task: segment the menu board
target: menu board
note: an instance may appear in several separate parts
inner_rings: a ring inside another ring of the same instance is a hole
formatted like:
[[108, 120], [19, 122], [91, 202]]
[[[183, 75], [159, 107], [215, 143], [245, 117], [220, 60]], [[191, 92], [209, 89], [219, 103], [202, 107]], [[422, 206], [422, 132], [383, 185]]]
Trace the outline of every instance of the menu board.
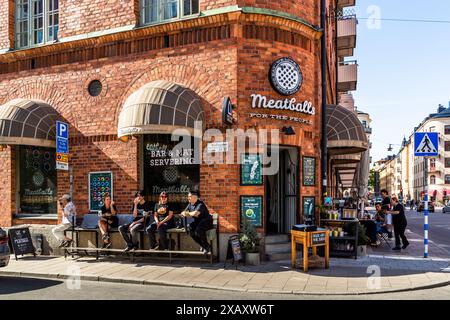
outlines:
[[241, 170], [240, 185], [245, 186], [258, 186], [263, 184], [262, 165], [261, 154], [241, 154]]
[[17, 261], [17, 255], [22, 255], [30, 253], [35, 255], [35, 250], [28, 226], [24, 228], [13, 228], [9, 229], [9, 235], [15, 256]]
[[313, 197], [303, 197], [303, 211], [304, 223], [308, 225], [314, 225], [315, 223], [315, 198]]
[[248, 222], [256, 227], [262, 227], [262, 220], [263, 200], [263, 196], [241, 196], [240, 203], [241, 221], [247, 220]]
[[314, 246], [318, 245], [322, 245], [326, 243], [326, 232], [322, 232], [324, 233], [313, 233], [312, 236], [312, 245]]
[[113, 200], [113, 176], [112, 172], [108, 171], [109, 172], [93, 172], [89, 173], [89, 211], [99, 211], [103, 205], [104, 196], [108, 193]]
[[306, 186], [315, 186], [316, 184], [316, 158], [310, 157], [303, 157], [303, 185]]

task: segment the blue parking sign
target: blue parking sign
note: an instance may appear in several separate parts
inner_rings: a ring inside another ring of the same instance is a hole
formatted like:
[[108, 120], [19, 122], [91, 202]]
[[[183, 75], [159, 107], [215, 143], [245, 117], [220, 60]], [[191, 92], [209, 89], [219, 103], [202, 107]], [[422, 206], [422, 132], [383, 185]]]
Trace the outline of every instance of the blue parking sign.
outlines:
[[416, 132], [414, 136], [414, 156], [422, 156], [429, 157], [438, 156], [439, 144], [439, 138], [437, 132]]
[[56, 152], [59, 153], [69, 154], [68, 135], [69, 124], [63, 122], [57, 121], [56, 124], [56, 129], [57, 133], [56, 140]]

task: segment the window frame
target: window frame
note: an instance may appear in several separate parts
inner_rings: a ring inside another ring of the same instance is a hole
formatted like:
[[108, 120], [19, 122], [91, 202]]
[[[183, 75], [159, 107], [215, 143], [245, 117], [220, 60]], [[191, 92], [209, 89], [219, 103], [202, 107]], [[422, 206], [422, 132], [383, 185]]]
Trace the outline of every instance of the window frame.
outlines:
[[[436, 176], [435, 175], [431, 175], [430, 178], [430, 185], [436, 185]], [[434, 179], [434, 183], [433, 181]]]
[[445, 125], [444, 128], [444, 134], [446, 135], [450, 135], [450, 125]]
[[[144, 10], [150, 6], [145, 6], [146, 0], [140, 0], [139, 8], [140, 16], [140, 25], [143, 26], [155, 25], [164, 23], [168, 23], [198, 16], [200, 15], [200, 6], [201, 0], [198, 0], [198, 12], [187, 15], [184, 14], [184, 0], [175, 0], [177, 3], [177, 15], [175, 18], [165, 19], [163, 18], [164, 12], [162, 2], [166, 3], [168, 1], [173, 1], [171, 0], [156, 0], [157, 6], [157, 21], [146, 22], [146, 14], [145, 16], [146, 10]], [[191, 4], [191, 10], [192, 8], [192, 0], [189, 0]]]
[[[60, 5], [58, 0], [14, 0], [14, 49], [26, 49], [45, 45], [50, 43], [54, 43], [58, 40], [59, 22], [59, 9]], [[26, 2], [28, 8], [27, 13], [25, 18], [19, 19], [19, 7], [23, 7], [25, 2]], [[34, 14], [34, 4], [40, 1], [42, 1], [42, 13]], [[42, 42], [37, 42], [34, 34], [36, 30], [41, 30], [42, 34]], [[36, 29], [34, 27], [36, 18], [42, 18], [42, 26]], [[50, 11], [50, 2], [57, 2], [58, 4], [58, 9]], [[57, 24], [50, 24], [50, 17], [53, 17], [54, 15], [58, 15]], [[20, 29], [20, 24], [25, 22], [28, 24], [25, 32]], [[49, 33], [50, 26], [54, 33], [55, 29], [56, 31], [51, 39]], [[22, 36], [26, 36], [26, 45], [22, 45]]]

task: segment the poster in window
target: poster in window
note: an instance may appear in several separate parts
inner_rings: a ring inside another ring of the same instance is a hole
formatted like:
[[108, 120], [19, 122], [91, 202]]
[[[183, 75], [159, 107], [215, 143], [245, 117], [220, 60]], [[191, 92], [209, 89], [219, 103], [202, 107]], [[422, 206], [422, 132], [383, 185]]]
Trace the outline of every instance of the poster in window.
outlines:
[[310, 157], [304, 157], [303, 160], [303, 185], [306, 186], [315, 186], [316, 184], [316, 158]]
[[99, 211], [104, 204], [104, 198], [106, 194], [109, 194], [113, 200], [113, 176], [112, 172], [109, 171], [105, 172], [93, 172], [89, 173], [89, 211]]
[[303, 197], [303, 206], [302, 204], [303, 212], [304, 224], [311, 225], [315, 225], [315, 198], [313, 197]]
[[262, 159], [260, 154], [241, 154], [241, 165], [240, 186], [258, 186], [263, 185], [262, 163]]
[[263, 200], [263, 196], [241, 196], [240, 201], [241, 222], [246, 220], [252, 225], [256, 227], [262, 227], [262, 220]]
[[199, 161], [200, 153], [200, 140], [190, 136], [182, 136], [179, 141], [172, 141], [172, 135], [168, 134], [152, 134], [144, 136], [144, 187], [147, 200], [153, 203], [158, 202], [160, 193], [164, 191], [169, 194], [169, 201], [173, 208], [174, 212], [180, 212], [186, 207], [188, 194], [190, 190], [198, 191], [200, 183], [200, 165]]
[[49, 148], [30, 146], [19, 146], [19, 153], [20, 163], [19, 176], [20, 186], [19, 190], [20, 198], [20, 204], [19, 213], [30, 214], [57, 214], [57, 186], [56, 163], [55, 148]]

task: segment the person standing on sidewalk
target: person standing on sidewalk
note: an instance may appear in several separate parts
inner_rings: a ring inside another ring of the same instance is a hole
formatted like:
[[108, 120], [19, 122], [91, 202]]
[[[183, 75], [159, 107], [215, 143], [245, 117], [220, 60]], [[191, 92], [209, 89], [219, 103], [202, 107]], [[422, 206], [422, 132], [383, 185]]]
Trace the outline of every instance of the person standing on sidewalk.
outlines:
[[64, 235], [64, 231], [72, 227], [73, 224], [75, 224], [76, 214], [76, 210], [75, 206], [71, 200], [70, 195], [65, 194], [59, 199], [59, 203], [63, 211], [62, 220], [62, 224], [57, 226], [52, 229], [53, 236], [59, 241], [59, 248], [69, 246], [73, 240], [70, 238]]
[[207, 231], [214, 228], [212, 216], [211, 216], [207, 207], [204, 202], [199, 199], [199, 193], [195, 191], [191, 191], [188, 196], [189, 204], [186, 208], [181, 214], [182, 216], [187, 217], [193, 217], [194, 221], [189, 224], [189, 232], [194, 241], [198, 243], [201, 247], [203, 253], [208, 254], [211, 249], [206, 236]]
[[388, 211], [392, 208], [390, 208], [391, 204], [391, 200], [389, 196], [388, 197], [388, 193], [387, 189], [383, 189], [379, 192], [381, 192], [382, 198], [382, 209], [384, 209]]
[[[403, 205], [399, 203], [398, 198], [396, 197], [392, 197], [391, 202], [393, 209], [390, 213], [393, 215], [393, 221], [395, 240], [395, 246], [392, 250], [399, 250], [408, 248], [409, 243], [405, 235], [407, 225], [407, 221]], [[400, 248], [400, 238], [401, 238], [403, 246]]]
[[146, 215], [151, 211], [151, 204], [144, 199], [144, 191], [142, 190], [136, 192], [134, 201], [132, 209], [133, 218], [133, 222], [119, 226], [119, 231], [121, 235], [127, 244], [127, 246], [124, 250], [124, 252], [129, 252], [127, 251], [138, 249], [138, 243], [139, 231], [144, 229]]

